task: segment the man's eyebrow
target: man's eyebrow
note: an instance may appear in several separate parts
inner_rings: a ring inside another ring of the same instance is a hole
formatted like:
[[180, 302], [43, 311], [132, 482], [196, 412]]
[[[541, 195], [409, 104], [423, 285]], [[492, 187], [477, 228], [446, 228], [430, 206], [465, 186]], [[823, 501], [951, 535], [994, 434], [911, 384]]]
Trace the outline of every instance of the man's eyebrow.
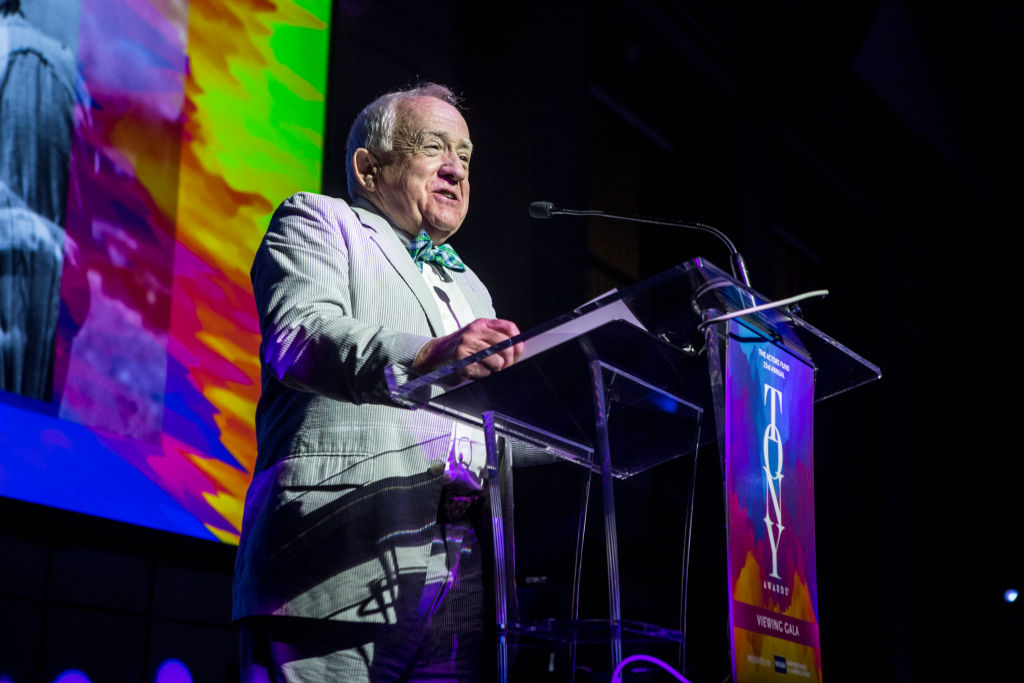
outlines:
[[[421, 133], [425, 135], [435, 136], [447, 142], [452, 140], [451, 136], [446, 131], [432, 131], [426, 130]], [[473, 144], [471, 140], [467, 138], [461, 138], [456, 141], [458, 148], [471, 152], [473, 151]]]

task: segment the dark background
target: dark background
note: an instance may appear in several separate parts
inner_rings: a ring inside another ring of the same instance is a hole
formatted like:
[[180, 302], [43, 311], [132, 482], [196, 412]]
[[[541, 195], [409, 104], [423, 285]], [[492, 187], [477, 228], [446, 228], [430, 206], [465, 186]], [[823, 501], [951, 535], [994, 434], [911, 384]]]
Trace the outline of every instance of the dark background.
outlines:
[[[324, 190], [344, 195], [344, 137], [356, 111], [377, 94], [423, 79], [444, 82], [463, 94], [474, 142], [472, 211], [453, 244], [490, 286], [499, 313], [528, 329], [613, 286], [631, 283], [699, 254], [725, 266], [728, 254], [704, 234], [568, 218], [537, 222], [526, 215], [530, 201], [706, 222], [727, 232], [746, 257], [754, 287], [771, 298], [827, 287], [831, 296], [804, 306], [806, 319], [881, 367], [884, 379], [816, 406], [816, 487], [819, 602], [823, 667], [828, 681], [1015, 680], [1017, 651], [1024, 640], [1022, 605], [1002, 602], [1003, 590], [1023, 587], [1020, 487], [1023, 471], [1017, 445], [1019, 362], [1014, 360], [1015, 234], [1022, 218], [1016, 190], [1020, 154], [1021, 8], [1013, 2], [937, 3], [918, 0], [819, 3], [808, 0], [579, 3], [412, 3], [339, 0], [334, 9]], [[152, 667], [170, 655], [185, 661], [197, 680], [230, 680], [237, 657], [228, 616], [232, 549], [0, 500], [0, 671], [15, 681], [49, 679], [73, 665], [99, 680], [152, 680]], [[647, 523], [624, 534], [632, 560], [658, 564], [657, 539], [679, 526], [673, 506], [686, 471], [673, 464], [663, 473], [631, 485], [637, 500], [654, 501]], [[695, 683], [723, 680], [714, 650], [724, 636], [713, 613], [689, 623], [707, 655]], [[697, 558], [701, 600], [726, 605], [713, 560]], [[698, 534], [716, 534], [712, 513], [698, 521]], [[699, 493], [714, 509], [715, 475]]]

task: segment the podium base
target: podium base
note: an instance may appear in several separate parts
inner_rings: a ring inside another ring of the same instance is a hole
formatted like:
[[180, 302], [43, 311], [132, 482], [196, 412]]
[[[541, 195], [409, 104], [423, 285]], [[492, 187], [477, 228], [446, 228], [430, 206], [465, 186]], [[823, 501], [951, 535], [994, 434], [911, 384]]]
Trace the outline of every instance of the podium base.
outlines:
[[[608, 619], [583, 619], [579, 620], [559, 619], [546, 619], [534, 621], [510, 624], [509, 634], [521, 637], [525, 637], [560, 643], [594, 644], [607, 643], [614, 639], [615, 635]], [[682, 642], [683, 637], [680, 631], [638, 621], [624, 620], [621, 625], [621, 643], [671, 642]]]

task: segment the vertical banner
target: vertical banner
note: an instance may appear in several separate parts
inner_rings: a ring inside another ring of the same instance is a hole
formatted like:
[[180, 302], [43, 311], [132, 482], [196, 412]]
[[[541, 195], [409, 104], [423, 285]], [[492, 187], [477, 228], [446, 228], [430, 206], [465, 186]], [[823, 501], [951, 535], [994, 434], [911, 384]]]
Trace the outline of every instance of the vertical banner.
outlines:
[[725, 467], [728, 532], [727, 553], [734, 682], [751, 683], [784, 679], [822, 681], [815, 566], [813, 478], [813, 368], [804, 360], [736, 321], [730, 321], [725, 394]]

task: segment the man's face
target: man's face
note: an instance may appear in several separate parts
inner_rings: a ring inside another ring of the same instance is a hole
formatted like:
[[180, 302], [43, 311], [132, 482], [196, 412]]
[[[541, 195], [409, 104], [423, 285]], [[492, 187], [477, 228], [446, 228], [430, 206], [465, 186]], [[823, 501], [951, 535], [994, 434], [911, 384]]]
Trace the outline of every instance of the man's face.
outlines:
[[469, 182], [469, 164], [472, 148], [466, 123], [458, 110], [441, 100], [431, 97], [417, 97], [398, 104], [393, 150], [381, 163], [374, 193], [378, 207], [404, 231], [414, 236], [422, 229], [427, 231], [435, 244], [442, 243], [457, 231], [468, 212], [470, 187]]

